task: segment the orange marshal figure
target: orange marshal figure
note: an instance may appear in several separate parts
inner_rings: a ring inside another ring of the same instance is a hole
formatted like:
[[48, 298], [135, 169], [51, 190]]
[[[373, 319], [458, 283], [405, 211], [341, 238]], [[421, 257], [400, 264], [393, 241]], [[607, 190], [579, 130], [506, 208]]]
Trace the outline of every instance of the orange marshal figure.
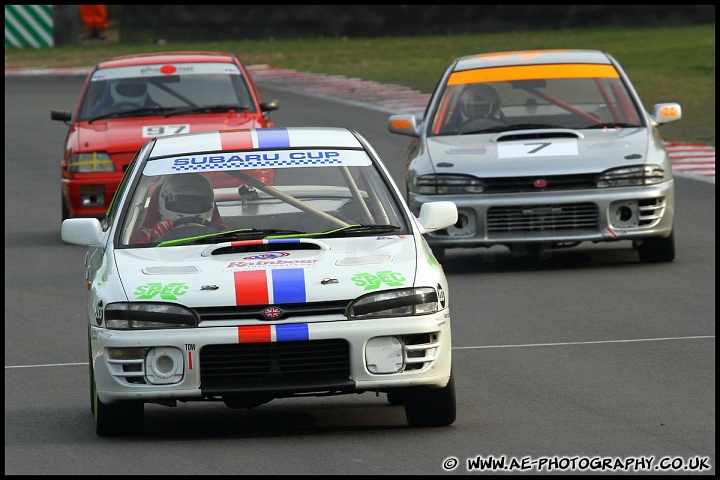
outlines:
[[103, 32], [108, 28], [107, 5], [78, 5], [81, 18], [88, 32], [88, 39], [100, 39], [104, 38]]

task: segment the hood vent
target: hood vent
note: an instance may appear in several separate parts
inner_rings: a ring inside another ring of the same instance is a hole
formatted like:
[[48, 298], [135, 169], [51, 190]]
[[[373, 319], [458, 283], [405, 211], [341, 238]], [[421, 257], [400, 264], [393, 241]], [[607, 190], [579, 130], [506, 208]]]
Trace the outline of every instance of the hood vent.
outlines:
[[242, 254], [252, 252], [268, 252], [280, 250], [286, 251], [291, 250], [322, 250], [321, 246], [309, 243], [289, 242], [285, 243], [259, 244], [224, 246], [213, 251], [211, 255]]
[[530, 132], [506, 133], [500, 135], [494, 139], [498, 142], [525, 140], [530, 140], [554, 138], [573, 138], [575, 139], [583, 137], [579, 133], [571, 130], [544, 130], [540, 131]]
[[286, 239], [242, 240], [222, 243], [210, 246], [203, 251], [201, 255], [205, 257], [213, 255], [242, 254], [253, 252], [271, 252], [281, 250], [285, 251], [292, 250], [330, 250], [330, 246], [326, 242], [311, 238], [290, 238]]

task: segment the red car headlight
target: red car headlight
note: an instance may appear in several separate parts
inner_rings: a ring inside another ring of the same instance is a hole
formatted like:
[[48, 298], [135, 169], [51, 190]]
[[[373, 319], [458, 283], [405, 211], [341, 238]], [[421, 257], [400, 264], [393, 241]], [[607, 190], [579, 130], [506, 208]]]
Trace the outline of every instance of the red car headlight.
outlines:
[[74, 153], [69, 168], [70, 172], [79, 173], [108, 172], [113, 172], [116, 170], [114, 165], [109, 156], [106, 152], [88, 152], [84, 153]]

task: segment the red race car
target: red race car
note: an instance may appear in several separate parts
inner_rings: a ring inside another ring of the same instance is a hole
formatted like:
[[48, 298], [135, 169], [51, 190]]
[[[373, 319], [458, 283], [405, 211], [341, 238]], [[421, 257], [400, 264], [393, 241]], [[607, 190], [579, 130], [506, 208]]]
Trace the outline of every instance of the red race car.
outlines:
[[[77, 217], [104, 217], [125, 170], [137, 151], [148, 139], [166, 135], [225, 129], [274, 127], [269, 113], [278, 108], [277, 101], [263, 102], [257, 85], [238, 56], [230, 52], [167, 52], [115, 57], [98, 62], [86, 78], [75, 112], [51, 111], [51, 119], [65, 122], [69, 126], [62, 163], [62, 220]], [[265, 183], [272, 184], [272, 170], [259, 169], [251, 174]], [[212, 180], [216, 187], [225, 186], [225, 175], [219, 171]]]

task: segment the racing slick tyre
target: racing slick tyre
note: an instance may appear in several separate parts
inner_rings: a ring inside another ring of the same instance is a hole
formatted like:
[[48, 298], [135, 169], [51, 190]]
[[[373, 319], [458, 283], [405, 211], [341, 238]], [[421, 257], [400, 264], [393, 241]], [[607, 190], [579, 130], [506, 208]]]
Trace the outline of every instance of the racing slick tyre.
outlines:
[[69, 209], [67, 205], [63, 196], [61, 194], [61, 222], [69, 218], [70, 218], [70, 214]]
[[[175, 223], [175, 228], [169, 231], [157, 239], [158, 242], [161, 242], [211, 234], [220, 232], [221, 231], [205, 220], [200, 218], [192, 217], [186, 217], [189, 219], [182, 219]], [[189, 220], [196, 220], [198, 222], [194, 223]]]
[[446, 387], [440, 389], [436, 389], [424, 386], [411, 388], [407, 393], [404, 404], [407, 421], [410, 427], [437, 427], [450, 425], [456, 420], [456, 401], [454, 375], [451, 373], [450, 378]]
[[110, 436], [140, 434], [144, 431], [144, 403], [137, 401], [128, 401], [111, 405], [107, 405], [101, 402], [97, 395], [95, 383], [93, 380], [94, 416], [97, 436]]
[[642, 240], [638, 247], [639, 258], [642, 263], [652, 263], [673, 261], [675, 256], [674, 229], [673, 232], [666, 238], [659, 237], [653, 238], [649, 238]]
[[94, 382], [93, 361], [91, 345], [90, 341], [90, 337], [88, 336], [88, 361], [89, 369], [88, 367], [89, 377], [89, 387], [90, 401], [91, 413], [95, 413], [95, 397]]
[[493, 118], [473, 118], [468, 120], [467, 120], [460, 125], [459, 132], [462, 133], [481, 132], [485, 130], [490, 130], [496, 127], [505, 127], [506, 125], [503, 121]]
[[431, 249], [437, 261], [441, 263], [445, 261], [446, 259], [445, 249], [442, 247], [436, 246], [432, 246]]
[[387, 399], [390, 404], [394, 406], [405, 405], [406, 393], [405, 389], [397, 389], [393, 390], [387, 390]]

